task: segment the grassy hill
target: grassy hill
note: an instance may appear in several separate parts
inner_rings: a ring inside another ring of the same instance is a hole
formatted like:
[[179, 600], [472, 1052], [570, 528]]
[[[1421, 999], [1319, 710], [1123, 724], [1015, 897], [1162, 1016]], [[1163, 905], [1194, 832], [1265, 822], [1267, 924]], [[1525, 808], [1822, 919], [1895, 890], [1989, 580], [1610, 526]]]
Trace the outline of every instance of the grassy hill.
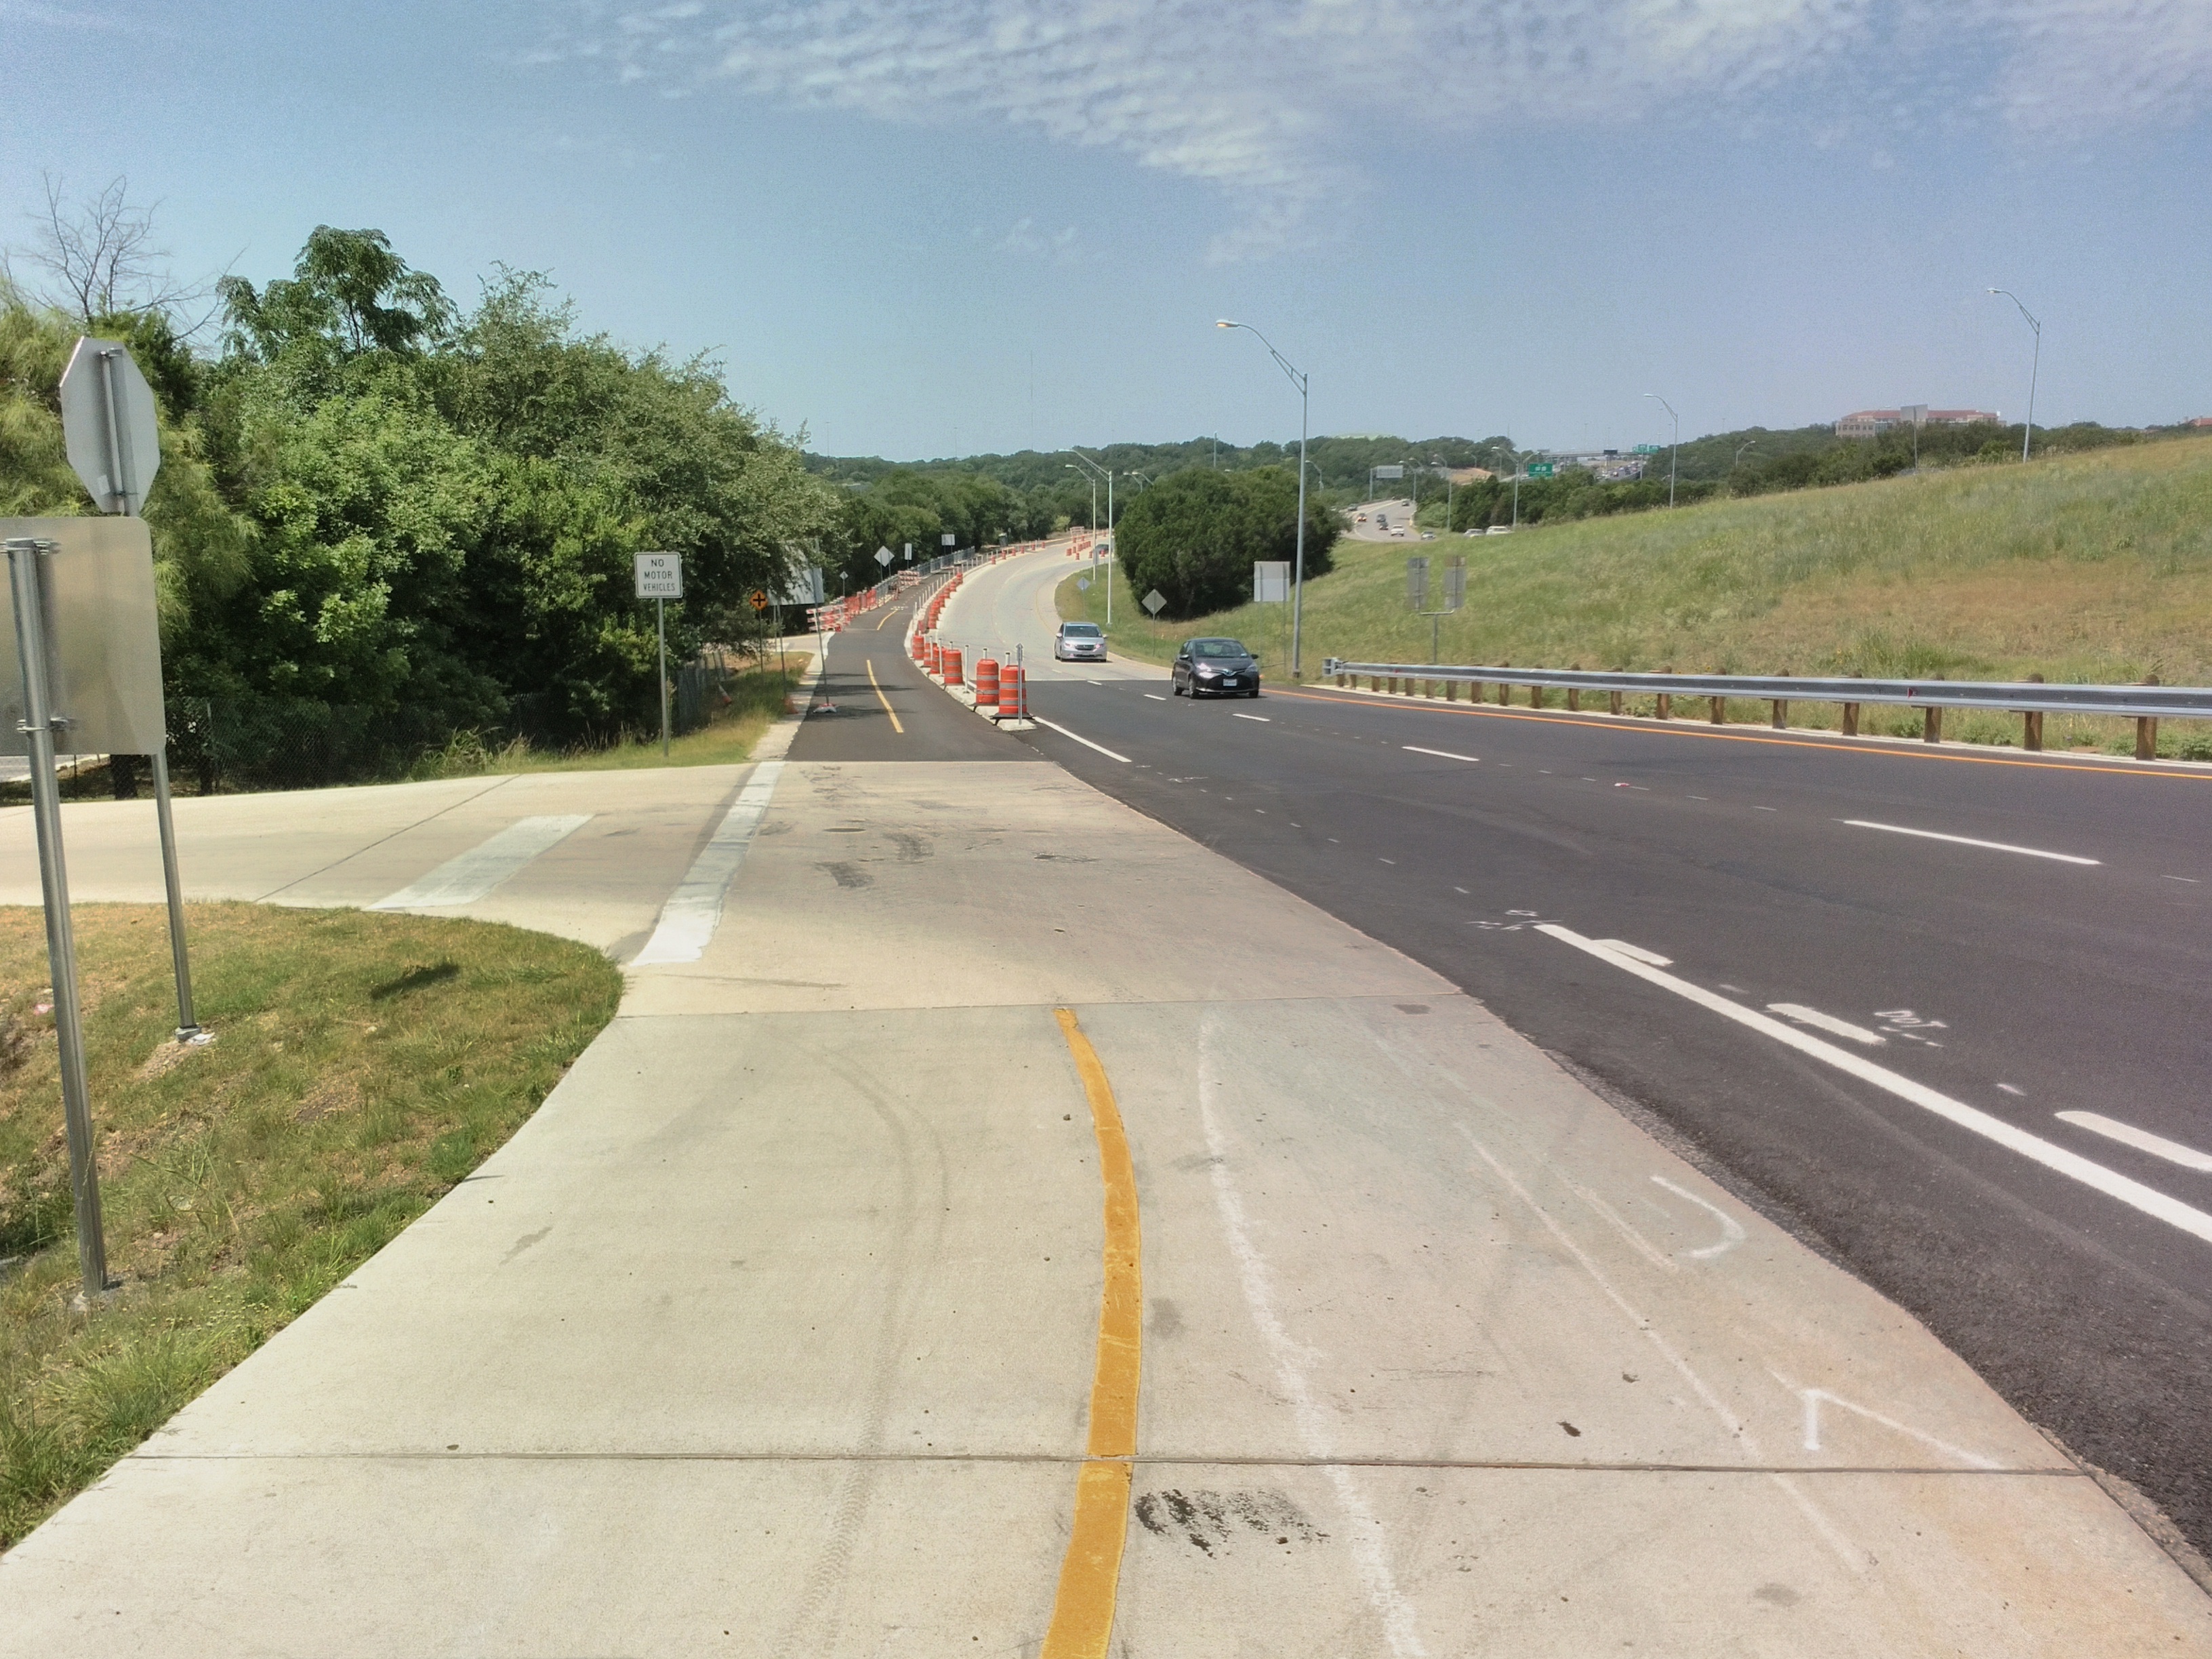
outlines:
[[[2154, 672], [2167, 684], [2212, 684], [2212, 441], [2179, 441], [2002, 465], [1974, 465], [1869, 483], [1536, 527], [1508, 537], [1443, 538], [1427, 544], [1340, 542], [1334, 572], [1307, 584], [1304, 652], [1310, 678], [1325, 654], [1365, 660], [1426, 661], [1431, 625], [1406, 609], [1404, 559], [1412, 552], [1468, 557], [1468, 607], [1440, 626], [1444, 661], [1597, 667], [2012, 678], [2039, 672], [2052, 681], [2136, 681]], [[1129, 656], [1164, 662], [1180, 639], [1195, 633], [1239, 633], [1261, 651], [1277, 678], [1287, 668], [1287, 607], [1249, 605], [1197, 623], [1161, 626], [1146, 620], [1123, 586], [1116, 587], [1115, 646]], [[2047, 741], [2106, 748], [2121, 742], [2119, 724], [2051, 718]], [[1987, 741], [2018, 741], [2017, 722], [1992, 716], [1955, 719], [1947, 734]], [[2161, 733], [2161, 752], [2212, 752], [2212, 734], [2188, 721]], [[1079, 593], [1070, 580], [1059, 594], [1063, 616], [1102, 616], [1098, 592]], [[1869, 729], [1905, 729], [1905, 715], [1869, 712]], [[1833, 722], [1834, 709], [1792, 711], [1805, 723]]]

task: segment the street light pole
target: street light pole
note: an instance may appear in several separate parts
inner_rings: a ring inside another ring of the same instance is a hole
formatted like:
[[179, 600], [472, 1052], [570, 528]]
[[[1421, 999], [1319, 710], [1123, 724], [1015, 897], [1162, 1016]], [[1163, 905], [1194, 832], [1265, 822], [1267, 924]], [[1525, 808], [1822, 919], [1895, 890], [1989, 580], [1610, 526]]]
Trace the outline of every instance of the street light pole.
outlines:
[[[1084, 465], [1087, 476], [1103, 473], [1107, 482], [1109, 495], [1108, 514], [1109, 556], [1105, 575], [1107, 605], [1106, 624], [1110, 627], [1112, 620], [1112, 565], [1115, 550], [1111, 539], [1114, 534], [1113, 471], [1100, 466], [1072, 447], [1066, 451]], [[1096, 476], [1092, 479], [1092, 562], [1094, 574], [1097, 568], [1096, 511]]]
[[1667, 401], [1655, 393], [1647, 392], [1644, 396], [1654, 400], [1660, 401], [1673, 420], [1673, 434], [1670, 447], [1669, 501], [1670, 510], [1675, 506], [1676, 479], [1676, 464], [1679, 453], [1679, 417]]
[[2027, 418], [2024, 427], [2022, 459], [2024, 463], [2029, 459], [2037, 380], [2039, 374], [2040, 322], [2027, 308], [2018, 297], [2008, 290], [1991, 287], [1989, 293], [2014, 299], [2016, 307], [2033, 331], [2034, 341], [2031, 380], [2031, 390]]
[[1218, 329], [1242, 329], [1255, 334], [1301, 394], [1301, 428], [1292, 616], [1291, 678], [1294, 683], [1301, 678], [1303, 569], [1306, 513], [1306, 472], [1310, 409], [1310, 377], [1293, 368], [1258, 330], [1237, 322], [1224, 319], [1216, 321]]

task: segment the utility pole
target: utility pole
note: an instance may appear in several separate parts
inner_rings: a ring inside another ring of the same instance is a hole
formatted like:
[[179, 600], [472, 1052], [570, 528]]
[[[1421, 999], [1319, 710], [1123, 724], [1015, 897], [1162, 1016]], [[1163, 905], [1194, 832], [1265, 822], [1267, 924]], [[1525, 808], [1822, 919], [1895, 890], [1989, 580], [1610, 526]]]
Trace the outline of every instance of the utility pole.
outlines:
[[1676, 483], [1676, 464], [1679, 453], [1679, 417], [1667, 401], [1655, 393], [1646, 392], [1645, 397], [1662, 403], [1662, 408], [1666, 409], [1673, 422], [1673, 434], [1670, 449], [1669, 489], [1669, 508], [1675, 506]]
[[1306, 471], [1310, 410], [1310, 377], [1294, 368], [1255, 328], [1226, 319], [1217, 321], [1218, 329], [1242, 329], [1254, 333], [1300, 392], [1302, 407], [1296, 536], [1296, 556], [1292, 613], [1292, 681], [1301, 678], [1303, 560], [1306, 514]]
[[1990, 293], [2014, 299], [2016, 307], [2033, 331], [2034, 340], [2031, 379], [2031, 388], [2027, 419], [2024, 425], [2022, 458], [2024, 463], [2029, 459], [2032, 439], [2033, 411], [2039, 368], [2040, 323], [2010, 290], [1991, 288]]

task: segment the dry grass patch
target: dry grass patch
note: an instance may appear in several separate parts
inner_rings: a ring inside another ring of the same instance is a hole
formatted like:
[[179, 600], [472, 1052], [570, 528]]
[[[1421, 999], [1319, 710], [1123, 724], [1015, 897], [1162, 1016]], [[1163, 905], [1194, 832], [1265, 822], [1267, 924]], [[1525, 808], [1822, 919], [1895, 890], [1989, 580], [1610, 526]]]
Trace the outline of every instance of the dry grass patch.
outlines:
[[497, 924], [349, 911], [308, 911], [238, 904], [191, 906], [197, 1010], [217, 1040], [200, 1048], [177, 1046], [165, 915], [158, 906], [82, 905], [75, 915], [87, 1000], [86, 1046], [112, 1272], [122, 1286], [88, 1315], [70, 1311], [78, 1284], [53, 1024], [38, 1008], [47, 984], [42, 918], [36, 909], [0, 907], [0, 1547], [14, 1541], [375, 1251], [513, 1133], [613, 1013], [621, 989], [618, 970], [590, 948]]

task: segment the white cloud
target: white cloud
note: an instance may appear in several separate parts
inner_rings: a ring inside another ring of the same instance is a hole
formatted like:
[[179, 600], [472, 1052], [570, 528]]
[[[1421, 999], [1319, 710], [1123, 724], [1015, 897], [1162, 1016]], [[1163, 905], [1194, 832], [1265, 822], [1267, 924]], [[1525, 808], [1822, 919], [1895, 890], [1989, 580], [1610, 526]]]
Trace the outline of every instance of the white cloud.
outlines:
[[1885, 122], [1898, 107], [1989, 111], [2024, 133], [2051, 134], [2197, 117], [2212, 104], [2212, 0], [1081, 0], [1050, 11], [1013, 0], [689, 0], [629, 12], [592, 3], [542, 56], [596, 59], [620, 80], [730, 88], [787, 106], [844, 110], [892, 123], [996, 119], [1218, 188], [1233, 211], [1216, 257], [1264, 256], [1310, 238], [1316, 214], [1355, 195], [1360, 175], [1346, 157], [1370, 136], [1399, 140], [1500, 128], [1619, 124], [1657, 112], [1704, 111], [1768, 96], [1804, 106], [1812, 131], [1837, 127], [1818, 94], [1877, 106]]

